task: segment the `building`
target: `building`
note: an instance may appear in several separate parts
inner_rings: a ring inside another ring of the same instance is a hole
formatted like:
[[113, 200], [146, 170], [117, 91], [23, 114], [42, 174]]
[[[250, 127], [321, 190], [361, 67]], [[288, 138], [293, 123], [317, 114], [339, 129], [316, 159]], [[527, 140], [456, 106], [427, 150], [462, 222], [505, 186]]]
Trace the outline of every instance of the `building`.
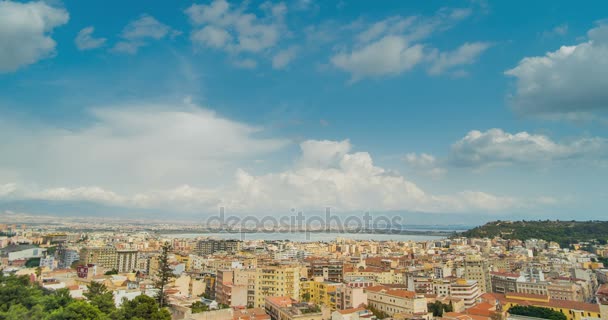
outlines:
[[517, 292], [517, 284], [518, 280], [521, 281], [525, 281], [525, 278], [519, 274], [515, 273], [499, 272], [491, 272], [491, 284], [492, 288], [491, 292], [498, 293]]
[[361, 307], [362, 308], [353, 308], [342, 310], [333, 311], [331, 320], [376, 320], [377, 318], [371, 311]]
[[266, 313], [270, 316], [272, 320], [323, 320], [323, 314], [318, 306], [308, 303], [300, 302], [287, 296], [278, 296], [272, 297], [270, 296], [265, 298], [265, 307]]
[[208, 255], [212, 254], [216, 252], [229, 252], [234, 253], [240, 251], [242, 242], [241, 241], [229, 239], [230, 240], [223, 240], [207, 239], [205, 240], [201, 240], [197, 242], [196, 248], [195, 252], [200, 255]]
[[6, 247], [1, 249], [0, 250], [0, 256], [7, 257], [8, 262], [19, 260], [25, 260], [33, 258], [42, 258], [47, 250], [42, 248], [31, 245], [10, 245]]
[[323, 280], [323, 277], [318, 277], [314, 279], [300, 282], [300, 291], [301, 301], [308, 302], [328, 307], [331, 311], [336, 310], [337, 293], [338, 289], [344, 286], [342, 283], [326, 281]]
[[116, 253], [117, 266], [116, 267], [119, 273], [125, 273], [135, 271], [138, 267], [138, 250], [117, 250]]
[[83, 248], [80, 253], [80, 262], [85, 265], [92, 264], [96, 265], [100, 267], [108, 269], [112, 269], [116, 268], [117, 264], [117, 251], [115, 247], [111, 246], [104, 247], [91, 247]]
[[216, 280], [216, 300], [220, 303], [233, 307], [245, 307], [248, 303], [247, 296], [248, 298], [248, 278], [246, 277], [239, 276], [239, 269], [227, 269], [223, 270], [218, 270]]
[[380, 285], [378, 286], [369, 287], [364, 289], [367, 295], [368, 302], [368, 306], [392, 316], [396, 314], [405, 314], [412, 317], [426, 317], [428, 313], [426, 298], [422, 295], [415, 292], [401, 289], [394, 289]]
[[487, 261], [479, 256], [475, 255], [470, 255], [466, 257], [464, 262], [465, 270], [464, 278], [468, 280], [472, 280], [477, 281], [478, 286], [481, 293], [490, 292], [492, 291], [491, 281], [490, 274], [490, 269]]
[[260, 266], [256, 269], [255, 280], [255, 303], [254, 307], [263, 307], [265, 303], [265, 297], [280, 296], [288, 296], [295, 300], [300, 299], [300, 267], [293, 265], [270, 265], [268, 266]]
[[491, 294], [491, 300], [498, 301], [501, 305], [503, 310], [507, 310], [512, 307], [518, 305], [525, 305], [548, 308], [562, 313], [570, 320], [600, 319], [600, 304], [593, 304], [575, 301], [555, 300], [550, 299], [548, 296], [542, 296], [529, 294], [515, 293], [508, 293], [504, 295], [500, 294]]
[[323, 277], [323, 279], [327, 281], [338, 282], [342, 282], [344, 274], [343, 262], [339, 260], [313, 260], [310, 264], [308, 271], [308, 278], [319, 277]]
[[461, 298], [464, 302], [465, 308], [469, 308], [476, 304], [478, 300], [481, 295], [477, 281], [463, 279], [459, 279], [451, 283], [450, 292], [451, 290], [450, 296], [454, 298]]
[[337, 288], [336, 297], [336, 308], [342, 310], [346, 309], [350, 309], [359, 307], [363, 305], [367, 305], [367, 295], [364, 291], [364, 288], [373, 286], [373, 282], [349, 282], [344, 285]]
[[69, 249], [64, 246], [58, 245], [55, 253], [55, 257], [57, 261], [57, 267], [60, 269], [65, 269], [70, 268], [72, 264], [80, 259], [78, 251], [73, 249]]

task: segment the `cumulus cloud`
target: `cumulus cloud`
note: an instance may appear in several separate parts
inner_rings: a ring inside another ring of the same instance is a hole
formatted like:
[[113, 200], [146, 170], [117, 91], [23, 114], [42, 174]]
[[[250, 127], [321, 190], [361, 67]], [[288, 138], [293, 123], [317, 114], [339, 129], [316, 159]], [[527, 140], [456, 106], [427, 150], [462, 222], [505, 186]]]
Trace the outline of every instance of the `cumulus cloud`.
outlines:
[[[198, 212], [213, 211], [221, 205], [231, 212], [257, 213], [266, 212], [285, 212], [291, 208], [300, 208], [306, 210], [318, 210], [328, 206], [342, 211], [373, 210], [377, 211], [404, 210], [424, 212], [491, 212], [533, 205], [526, 200], [467, 190], [447, 195], [436, 195], [426, 192], [405, 177], [376, 165], [368, 152], [353, 152], [349, 141], [306, 140], [300, 144], [301, 154], [293, 167], [280, 171], [256, 174], [241, 168], [235, 170], [230, 182], [223, 186], [205, 187], [182, 184], [172, 188], [151, 188], [149, 183], [142, 184], [137, 192], [118, 192], [96, 186], [80, 187], [55, 187], [43, 189], [28, 189], [11, 184], [0, 188], [0, 198], [42, 199], [56, 201], [88, 201], [119, 206], [139, 208], [166, 208]], [[188, 180], [181, 174], [182, 181], [192, 181], [206, 178], [193, 165], [197, 162], [201, 166], [208, 165], [209, 151], [197, 153], [195, 146], [189, 145], [189, 151], [179, 151], [181, 143], [176, 134], [188, 136], [192, 139], [208, 136], [201, 133], [197, 122], [188, 114], [170, 114], [163, 114], [164, 123], [171, 123], [174, 117], [184, 117], [185, 122], [180, 122], [180, 130], [173, 126], [152, 137], [135, 139], [127, 137], [128, 145], [120, 146], [114, 139], [88, 140], [89, 148], [79, 144], [79, 153], [69, 155], [85, 162], [87, 168], [103, 169], [95, 173], [101, 175], [109, 173], [92, 161], [105, 155], [104, 161], [112, 160], [117, 152], [125, 153], [123, 161], [132, 160], [135, 154], [143, 154], [133, 159], [137, 162], [130, 170], [147, 164], [142, 162], [146, 159], [155, 166], [144, 171], [148, 174], [160, 173], [186, 168], [191, 176]], [[111, 114], [113, 126], [100, 126], [92, 131], [107, 135], [110, 127], [129, 132], [147, 132], [146, 128], [156, 128], [159, 124], [154, 118], [145, 117], [141, 120], [131, 119], [123, 120], [125, 115]], [[251, 152], [250, 147], [266, 149], [277, 147], [275, 141], [248, 141], [246, 148], [225, 152], [231, 145], [228, 138], [228, 145], [220, 148], [224, 154], [214, 155], [224, 160], [235, 156], [240, 152]], [[140, 180], [136, 172], [112, 169], [114, 180], [130, 179]], [[166, 134], [175, 147], [170, 149], [157, 139]], [[52, 181], [60, 181], [68, 171], [59, 166], [61, 176]], [[68, 169], [79, 172], [80, 168], [71, 161]], [[195, 153], [196, 162], [190, 164], [191, 152]], [[57, 165], [52, 156], [44, 159]], [[84, 157], [78, 155], [93, 153]], [[153, 160], [151, 153], [155, 148]], [[175, 158], [177, 162], [168, 161]]]
[[596, 160], [608, 158], [608, 139], [596, 137], [592, 138], [582, 138], [566, 142], [556, 142], [544, 135], [534, 134], [523, 132], [512, 134], [499, 129], [491, 129], [484, 132], [475, 130], [470, 132], [464, 137], [452, 145], [450, 156], [450, 162], [456, 166], [479, 167], [516, 164], [529, 164], [538, 165], [556, 161], [582, 159]]
[[460, 66], [473, 64], [481, 54], [491, 46], [491, 44], [486, 42], [473, 42], [471, 43], [465, 43], [455, 50], [454, 51], [438, 53], [434, 59], [429, 69], [429, 73], [435, 75], [441, 74], [447, 70]]
[[89, 50], [101, 47], [106, 43], [106, 38], [97, 38], [93, 37], [94, 27], [90, 26], [80, 30], [75, 39], [75, 44], [79, 50]]
[[410, 70], [421, 63], [432, 62], [431, 73], [438, 74], [447, 69], [473, 63], [480, 53], [484, 51], [488, 45], [480, 42], [466, 43], [454, 51], [442, 53], [421, 41], [430, 37], [434, 34], [450, 28], [460, 21], [470, 16], [473, 11], [468, 8], [443, 8], [431, 17], [412, 16], [406, 17], [396, 16], [387, 18], [371, 24], [358, 23], [352, 27], [360, 30], [355, 36], [353, 45], [339, 47], [330, 60], [335, 67], [351, 74], [351, 82], [367, 77], [377, 77], [391, 75], [397, 75]]
[[511, 98], [512, 106], [517, 113], [524, 115], [532, 115], [553, 118], [587, 118], [608, 110], [608, 91], [604, 89], [608, 86], [608, 79], [604, 76], [608, 71], [608, 25], [600, 24], [587, 32], [588, 40], [579, 44], [568, 46], [564, 46], [543, 56], [527, 57], [521, 60], [515, 68], [505, 71], [505, 74], [515, 78], [515, 88]]
[[52, 31], [56, 28], [67, 23], [69, 19], [69, 14], [65, 9], [57, 8], [50, 6], [43, 2], [26, 2], [0, 1], [0, 73], [8, 72], [12, 72], [20, 68], [34, 63], [42, 59], [52, 57], [55, 53], [56, 42], [51, 36]]
[[441, 167], [440, 161], [436, 159], [436, 157], [432, 155], [424, 153], [419, 154], [415, 153], [407, 153], [403, 159], [407, 166], [417, 171], [428, 175], [434, 178], [442, 177], [447, 171], [445, 168]]
[[[188, 182], [195, 184], [221, 184], [227, 171], [231, 173], [245, 160], [278, 150], [287, 144], [287, 140], [256, 137], [265, 129], [225, 119], [209, 110], [190, 105], [172, 104], [161, 104], [155, 105], [134, 103], [123, 105], [91, 109], [89, 125], [73, 130], [14, 122], [6, 118], [0, 120], [0, 175], [0, 181], [26, 183], [31, 182], [46, 186], [57, 183], [61, 186], [95, 186], [119, 190], [136, 191], [145, 186], [152, 188], [168, 188]], [[13, 175], [1, 174], [7, 171]]]
[[261, 7], [267, 13], [263, 16], [245, 12], [246, 6], [232, 6], [225, 0], [216, 0], [209, 4], [193, 4], [184, 11], [196, 29], [191, 34], [190, 39], [196, 46], [223, 50], [232, 54], [237, 54], [243, 52], [258, 53], [276, 46], [280, 39], [284, 24], [284, 17], [288, 7], [283, 3], [272, 4], [266, 1]]
[[121, 53], [134, 54], [142, 47], [148, 44], [148, 40], [160, 40], [170, 34], [175, 34], [179, 33], [168, 26], [160, 22], [150, 15], [144, 14], [137, 19], [129, 23], [123, 30], [121, 36], [123, 40], [116, 43], [112, 50], [112, 51]]

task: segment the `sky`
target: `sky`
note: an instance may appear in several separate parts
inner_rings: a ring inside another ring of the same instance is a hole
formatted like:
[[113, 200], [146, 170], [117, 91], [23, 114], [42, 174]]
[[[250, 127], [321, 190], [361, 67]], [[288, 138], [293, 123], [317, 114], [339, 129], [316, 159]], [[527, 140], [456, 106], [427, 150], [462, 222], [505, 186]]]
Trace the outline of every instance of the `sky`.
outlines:
[[608, 4], [601, 0], [582, 4], [570, 1], [321, 1], [317, 0], [271, 1], [102, 1], [50, 0], [45, 2], [0, 0], [0, 211], [44, 214], [197, 217], [214, 214], [222, 207], [229, 213], [259, 215], [299, 211], [322, 212], [327, 208], [344, 215], [364, 212], [415, 214], [415, 223], [475, 223], [497, 219], [605, 219], [608, 202], [608, 76]]

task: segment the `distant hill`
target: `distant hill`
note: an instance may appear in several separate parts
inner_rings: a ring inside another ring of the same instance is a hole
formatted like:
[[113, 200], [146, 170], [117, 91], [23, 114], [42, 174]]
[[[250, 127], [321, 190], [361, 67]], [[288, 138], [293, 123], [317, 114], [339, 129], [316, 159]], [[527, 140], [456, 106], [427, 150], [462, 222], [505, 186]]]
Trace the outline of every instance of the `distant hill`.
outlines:
[[567, 246], [570, 244], [588, 241], [595, 240], [605, 243], [608, 238], [608, 221], [551, 221], [547, 220], [543, 221], [527, 221], [494, 221], [458, 234], [465, 237], [486, 237], [491, 238], [498, 236], [507, 239], [514, 239], [525, 240], [533, 238], [556, 242], [563, 246]]

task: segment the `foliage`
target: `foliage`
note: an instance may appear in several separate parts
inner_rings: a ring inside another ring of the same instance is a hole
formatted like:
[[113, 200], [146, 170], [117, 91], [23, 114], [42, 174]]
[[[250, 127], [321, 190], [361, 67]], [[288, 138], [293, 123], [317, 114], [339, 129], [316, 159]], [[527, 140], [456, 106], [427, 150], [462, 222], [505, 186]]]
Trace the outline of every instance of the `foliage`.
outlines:
[[379, 319], [384, 319], [389, 317], [389, 315], [385, 312], [378, 310], [374, 307], [372, 306], [368, 306], [367, 309], [371, 311], [375, 317], [376, 316]]
[[107, 290], [107, 287], [103, 283], [96, 282], [92, 282], [87, 286], [88, 290], [84, 295], [89, 301], [93, 305], [97, 307], [100, 311], [104, 313], [109, 314], [115, 310], [115, 307], [113, 293]]
[[443, 303], [439, 301], [435, 301], [434, 303], [427, 303], [428, 311], [433, 313], [433, 316], [438, 317], [442, 317], [445, 311], [446, 312], [452, 312], [453, 310], [453, 306], [450, 302], [450, 304], [443, 304]]
[[542, 221], [527, 221], [499, 221], [489, 222], [482, 226], [477, 227], [459, 234], [459, 236], [470, 237], [487, 237], [492, 238], [498, 236], [507, 239], [517, 239], [521, 240], [534, 239], [540, 239], [557, 242], [563, 247], [567, 247], [575, 243], [596, 240], [600, 243], [605, 242], [608, 232], [608, 221], [552, 221], [548, 220]]
[[39, 284], [30, 282], [28, 276], [3, 276], [0, 272], [0, 320], [94, 320], [171, 320], [171, 315], [167, 309], [160, 309], [154, 298], [146, 296], [140, 296], [131, 301], [127, 301], [118, 309], [114, 306], [112, 294], [103, 284], [90, 284], [89, 291], [85, 295], [90, 301], [79, 301], [72, 299], [68, 289], [61, 289], [54, 291], [42, 288]]
[[25, 266], [27, 268], [32, 268], [40, 266], [40, 262], [41, 258], [31, 258], [26, 261]]
[[47, 319], [50, 320], [92, 320], [109, 319], [107, 315], [103, 314], [98, 308], [84, 301], [75, 301], [67, 306], [68, 307], [58, 309], [52, 313], [50, 315]]
[[168, 259], [168, 254], [171, 249], [169, 242], [165, 242], [161, 248], [161, 253], [158, 259], [158, 265], [157, 280], [154, 286], [158, 289], [157, 300], [160, 307], [165, 307], [167, 304], [167, 298], [165, 290], [165, 287], [169, 281], [169, 279], [173, 277], [173, 271], [170, 267]]
[[104, 273], [104, 275], [116, 275], [118, 274], [118, 270], [114, 268]]
[[171, 315], [168, 310], [164, 308], [160, 309], [155, 299], [144, 295], [141, 295], [132, 300], [124, 302], [120, 309], [113, 313], [111, 317], [114, 320], [171, 320]]
[[547, 308], [531, 306], [513, 306], [507, 311], [511, 314], [525, 316], [540, 318], [544, 319], [559, 320], [565, 320], [567, 319], [566, 315], [560, 312]]
[[191, 307], [193, 315], [195, 313], [199, 313], [209, 311], [209, 310], [208, 306], [203, 303], [199, 301], [193, 303]]

